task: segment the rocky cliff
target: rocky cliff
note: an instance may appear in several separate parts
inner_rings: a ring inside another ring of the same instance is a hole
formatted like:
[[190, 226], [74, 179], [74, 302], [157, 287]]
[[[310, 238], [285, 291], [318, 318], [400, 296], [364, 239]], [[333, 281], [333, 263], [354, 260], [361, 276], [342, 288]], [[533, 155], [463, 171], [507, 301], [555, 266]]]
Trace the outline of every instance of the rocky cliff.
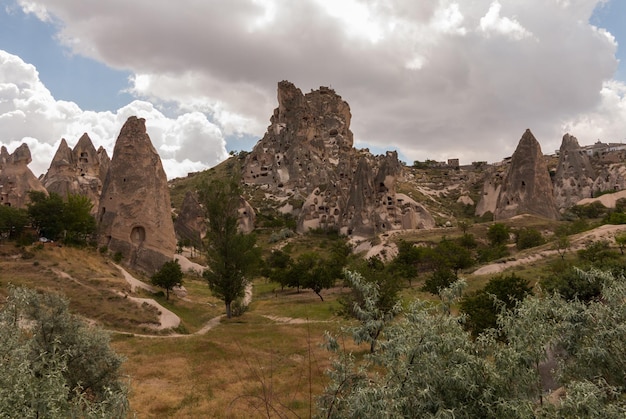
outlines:
[[281, 211], [291, 213], [298, 218], [298, 230], [302, 232], [317, 228], [334, 228], [347, 234], [372, 235], [379, 232], [404, 228], [434, 228], [434, 220], [425, 208], [407, 196], [396, 193], [396, 181], [402, 174], [402, 167], [394, 151], [381, 156], [375, 156], [366, 151], [353, 149], [353, 135], [350, 129], [351, 115], [349, 105], [332, 89], [324, 87], [306, 94], [289, 82], [283, 81], [278, 84], [278, 107], [274, 110], [267, 132], [246, 158], [242, 168], [243, 180], [247, 185], [257, 185], [264, 188], [279, 202], [285, 202]]
[[557, 220], [560, 216], [554, 196], [552, 183], [541, 148], [531, 131], [527, 129], [520, 140], [511, 160], [510, 166], [502, 185], [498, 198], [494, 215], [496, 220], [509, 218], [522, 214], [531, 214]]
[[43, 185], [50, 193], [54, 192], [64, 197], [70, 194], [80, 194], [88, 197], [94, 203], [93, 214], [97, 212], [103, 184], [110, 160], [106, 152], [102, 147], [97, 152], [89, 136], [85, 132], [73, 149], [70, 149], [65, 139], [62, 140], [47, 172], [42, 179]]
[[108, 247], [111, 252], [120, 252], [123, 256], [126, 264], [149, 273], [155, 272], [167, 261], [172, 259], [176, 248], [176, 244], [167, 179], [159, 156], [147, 134], [144, 119], [133, 116], [129, 118], [122, 128], [116, 142], [110, 166], [103, 188], [98, 211], [99, 233], [99, 245]]
[[10, 155], [6, 147], [2, 146], [0, 150], [0, 204], [11, 206], [18, 208], [25, 208], [29, 201], [28, 192], [33, 191], [47, 192], [41, 183], [28, 167], [28, 165], [32, 160], [30, 150], [27, 144], [23, 143]]
[[561, 211], [574, 205], [583, 198], [587, 198], [592, 196], [593, 186], [596, 175], [588, 156], [581, 148], [576, 138], [568, 134], [564, 134], [559, 152], [559, 160], [553, 181], [556, 204]]

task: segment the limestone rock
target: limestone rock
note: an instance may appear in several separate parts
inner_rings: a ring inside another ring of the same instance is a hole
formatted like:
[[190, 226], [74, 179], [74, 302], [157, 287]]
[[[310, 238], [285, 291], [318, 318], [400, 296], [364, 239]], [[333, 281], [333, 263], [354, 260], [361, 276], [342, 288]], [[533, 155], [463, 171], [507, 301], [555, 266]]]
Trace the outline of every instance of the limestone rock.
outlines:
[[539, 144], [528, 128], [523, 135], [511, 159], [511, 165], [502, 186], [498, 199], [494, 216], [496, 220], [509, 218], [522, 214], [530, 214], [557, 220], [560, 216], [554, 197], [552, 184], [547, 167]]
[[353, 135], [350, 129], [351, 115], [349, 105], [333, 90], [326, 87], [304, 94], [290, 82], [283, 81], [278, 84], [278, 108], [275, 109], [266, 133], [246, 158], [242, 168], [244, 182], [250, 185], [262, 185], [270, 195], [284, 203], [280, 211], [290, 211], [298, 220], [298, 231], [305, 231], [316, 228], [337, 229], [348, 234], [372, 235], [384, 231], [403, 228], [428, 228], [434, 225], [434, 220], [423, 206], [407, 197], [397, 197], [395, 187], [398, 177], [402, 175], [402, 166], [394, 151], [382, 156], [374, 156], [367, 150], [357, 150], [353, 148]]
[[554, 186], [554, 193], [557, 206], [560, 210], [564, 210], [574, 205], [583, 198], [587, 198], [592, 196], [593, 186], [596, 175], [588, 156], [581, 148], [576, 138], [566, 133], [563, 138], [559, 153], [559, 160], [556, 172], [553, 180]]
[[3, 145], [0, 150], [0, 204], [11, 206], [18, 208], [25, 208], [29, 200], [28, 193], [30, 190], [44, 192], [47, 196], [47, 192], [41, 183], [28, 167], [28, 165], [32, 160], [30, 151], [27, 144], [23, 143], [11, 155]]
[[177, 217], [174, 223], [174, 227], [177, 238], [182, 241], [188, 241], [197, 248], [201, 248], [201, 242], [206, 234], [205, 212], [198, 200], [197, 192], [187, 191]]
[[108, 169], [108, 155], [100, 153], [96, 150], [89, 136], [85, 132], [73, 149], [70, 149], [65, 139], [62, 139], [60, 144], [48, 170], [41, 181], [49, 193], [56, 193], [64, 198], [69, 194], [77, 194], [87, 196], [94, 204], [92, 213], [96, 214], [104, 180], [103, 171]]
[[165, 173], [159, 156], [146, 132], [145, 119], [131, 116], [123, 126], [117, 139], [107, 177], [104, 184], [98, 212], [99, 230], [99, 245], [108, 247], [111, 252], [120, 252], [129, 266], [142, 270], [150, 274], [156, 272], [167, 260], [172, 260], [176, 247], [176, 240], [172, 218], [169, 190]]

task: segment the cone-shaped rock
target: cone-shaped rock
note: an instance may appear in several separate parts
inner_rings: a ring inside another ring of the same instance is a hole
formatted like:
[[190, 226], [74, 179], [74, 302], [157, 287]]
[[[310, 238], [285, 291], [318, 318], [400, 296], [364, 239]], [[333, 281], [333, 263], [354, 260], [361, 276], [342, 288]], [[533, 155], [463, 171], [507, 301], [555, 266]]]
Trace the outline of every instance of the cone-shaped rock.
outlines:
[[566, 209], [574, 205], [582, 199], [591, 197], [594, 180], [596, 176], [595, 172], [585, 151], [581, 149], [577, 139], [569, 134], [565, 134], [562, 140], [559, 155], [559, 160], [554, 180], [554, 194], [558, 208], [562, 210]]
[[71, 193], [74, 194], [78, 192], [78, 183], [76, 177], [76, 163], [73, 152], [68, 145], [65, 139], [62, 139], [60, 144], [53, 158], [49, 168], [42, 180], [43, 186], [51, 193], [56, 193], [64, 197]]
[[170, 197], [165, 173], [159, 156], [146, 132], [145, 119], [131, 116], [123, 126], [116, 142], [107, 177], [104, 184], [98, 212], [99, 230], [99, 245], [108, 247], [112, 253], [121, 252], [127, 265], [153, 274], [167, 261], [172, 259], [176, 248], [176, 241], [171, 212]]
[[32, 160], [30, 151], [27, 144], [23, 143], [11, 155], [3, 145], [0, 151], [0, 205], [6, 205], [20, 208], [24, 208], [29, 201], [28, 192], [33, 191], [44, 192], [47, 196], [47, 192], [39, 180], [27, 166]]
[[552, 219], [559, 219], [559, 212], [554, 198], [552, 184], [546, 164], [539, 143], [528, 128], [523, 135], [511, 159], [511, 165], [503, 183], [497, 203], [495, 215], [495, 219], [505, 219], [522, 214], [530, 214]]

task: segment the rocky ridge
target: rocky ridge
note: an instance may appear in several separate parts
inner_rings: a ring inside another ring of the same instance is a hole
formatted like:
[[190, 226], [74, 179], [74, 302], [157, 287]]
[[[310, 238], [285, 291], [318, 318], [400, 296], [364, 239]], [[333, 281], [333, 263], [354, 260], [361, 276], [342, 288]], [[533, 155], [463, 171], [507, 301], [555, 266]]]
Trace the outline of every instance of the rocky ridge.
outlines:
[[278, 202], [282, 203], [281, 212], [293, 214], [297, 219], [298, 231], [303, 232], [317, 228], [338, 230], [346, 234], [371, 236], [376, 233], [404, 228], [432, 228], [435, 224], [434, 219], [423, 206], [407, 196], [396, 192], [396, 181], [403, 171], [396, 152], [389, 152], [381, 156], [374, 156], [366, 150], [353, 149], [353, 135], [350, 129], [351, 115], [349, 105], [332, 89], [325, 87], [304, 94], [290, 82], [283, 81], [278, 84], [278, 106], [271, 117], [269, 126], [264, 136], [247, 156], [242, 166], [243, 180], [246, 184], [263, 188]]

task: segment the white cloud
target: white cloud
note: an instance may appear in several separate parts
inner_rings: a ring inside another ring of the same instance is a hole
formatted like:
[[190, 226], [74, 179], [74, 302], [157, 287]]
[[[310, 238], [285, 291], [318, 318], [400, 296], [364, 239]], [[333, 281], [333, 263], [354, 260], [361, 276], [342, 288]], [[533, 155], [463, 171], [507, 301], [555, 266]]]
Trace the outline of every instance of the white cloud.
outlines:
[[[615, 40], [588, 22], [592, 12], [603, 0], [475, 0], [471, 2], [448, 0], [353, 0], [342, 2], [319, 0], [242, 0], [235, 2], [156, 2], [149, 0], [91, 2], [87, 3], [64, 0], [28, 0], [29, 7], [42, 9], [61, 23], [59, 37], [75, 52], [135, 73], [133, 94], [152, 103], [173, 105], [180, 113], [200, 112], [208, 116], [225, 136], [236, 135], [262, 137], [276, 103], [275, 83], [286, 78], [306, 92], [322, 85], [331, 86], [351, 105], [353, 130], [358, 144], [400, 148], [409, 159], [460, 157], [462, 162], [477, 160], [496, 161], [512, 153], [525, 129], [530, 128], [547, 151], [559, 147], [564, 121], [574, 121], [582, 115], [599, 118], [603, 85], [612, 78], [617, 65]], [[186, 158], [184, 143], [168, 141], [159, 149]], [[189, 143], [209, 131], [199, 125], [187, 135]], [[604, 117], [597, 124], [615, 124]]]
[[494, 1], [490, 6], [486, 15], [480, 19], [480, 29], [487, 34], [494, 33], [498, 33], [508, 35], [517, 40], [532, 36], [532, 34], [523, 27], [517, 20], [506, 17], [501, 17], [500, 14], [502, 7], [498, 1]]
[[34, 161], [29, 166], [36, 176], [46, 172], [62, 137], [72, 147], [86, 131], [96, 147], [103, 146], [111, 156], [119, 131], [126, 120], [133, 115], [145, 118], [147, 130], [156, 149], [160, 151], [163, 159], [167, 159], [166, 172], [170, 178], [186, 175], [190, 171], [202, 170], [214, 165], [227, 157], [224, 138], [219, 128], [209, 122], [205, 115], [195, 112], [182, 114], [176, 118], [168, 118], [149, 102], [135, 101], [114, 112], [103, 112], [83, 111], [74, 103], [55, 100], [39, 79], [36, 69], [16, 56], [0, 50], [0, 140], [11, 152], [24, 141], [28, 144]]

